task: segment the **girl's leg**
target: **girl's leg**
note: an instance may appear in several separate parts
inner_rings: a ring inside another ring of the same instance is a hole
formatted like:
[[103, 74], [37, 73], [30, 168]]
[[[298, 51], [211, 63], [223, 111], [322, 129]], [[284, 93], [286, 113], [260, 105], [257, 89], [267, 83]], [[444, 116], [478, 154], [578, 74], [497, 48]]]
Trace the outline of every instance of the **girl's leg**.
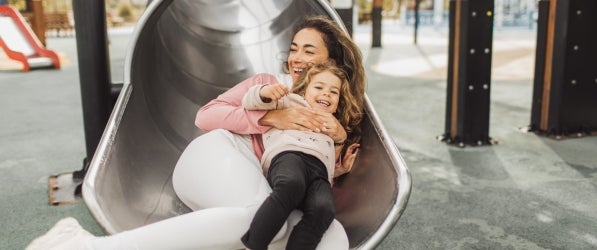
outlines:
[[[349, 250], [349, 241], [345, 230], [341, 223], [337, 220], [333, 220], [327, 231], [326, 231], [316, 249], [319, 250]], [[270, 250], [285, 250], [289, 239], [289, 235], [287, 235], [282, 239], [271, 243], [268, 248]], [[294, 225], [298, 224], [302, 217], [302, 213], [298, 210], [294, 210], [289, 217], [287, 221], [290, 229]]]
[[269, 172], [267, 177], [272, 187], [272, 192], [261, 205], [255, 215], [252, 221], [249, 229], [242, 238], [243, 243], [249, 248], [255, 250], [262, 249], [266, 249], [276, 234], [288, 218], [290, 214], [302, 201], [307, 188], [307, 175], [302, 157], [298, 154], [294, 152], [283, 152], [273, 158]]
[[310, 183], [304, 200], [300, 207], [304, 214], [301, 220], [293, 229], [288, 241], [287, 249], [294, 250], [315, 249], [321, 240], [324, 234], [334, 219], [335, 211], [332, 188], [327, 180], [327, 175], [326, 171], [320, 171], [316, 166], [312, 165], [310, 169], [317, 177], [317, 172], [320, 172], [319, 177]]

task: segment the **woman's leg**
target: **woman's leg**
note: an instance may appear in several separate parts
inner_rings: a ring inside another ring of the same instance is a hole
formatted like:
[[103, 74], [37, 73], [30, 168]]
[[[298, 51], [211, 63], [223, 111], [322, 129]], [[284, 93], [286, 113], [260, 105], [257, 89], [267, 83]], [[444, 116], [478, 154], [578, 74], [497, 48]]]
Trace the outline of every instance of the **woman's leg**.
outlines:
[[178, 197], [188, 206], [194, 210], [205, 208], [236, 206], [245, 206], [253, 204], [259, 205], [271, 190], [262, 172], [260, 164], [253, 152], [250, 139], [224, 130], [218, 129], [204, 134], [193, 140], [182, 153], [175, 167], [173, 174], [173, 187]]
[[[142, 227], [117, 234], [116, 236], [135, 242], [139, 249], [238, 249], [243, 247], [240, 238], [247, 229], [258, 207], [267, 196], [271, 190], [262, 172], [260, 164], [253, 153], [250, 139], [224, 130], [214, 130], [198, 137], [187, 146], [181, 155], [175, 167], [173, 175], [173, 187], [178, 197], [194, 211], [189, 213], [147, 225]], [[285, 226], [283, 231], [278, 238], [288, 238]]]
[[[157, 222], [152, 224], [128, 231], [120, 233], [119, 237], [127, 238], [136, 243], [137, 249], [142, 250], [190, 249], [199, 250], [228, 249], [240, 249], [244, 247], [239, 239], [249, 226], [252, 217], [257, 207], [252, 208], [236, 207], [219, 207], [200, 210]], [[101, 242], [97, 242], [93, 244], [101, 247], [96, 249], [105, 249], [105, 244]]]
[[[242, 137], [237, 138], [228, 131], [216, 130], [205, 134], [191, 142], [182, 155], [174, 170], [173, 183], [176, 192], [184, 203], [196, 211], [109, 236], [76, 241], [72, 244], [83, 242], [88, 246], [76, 245], [77, 249], [184, 249], [237, 249], [243, 247], [240, 238], [247, 229], [256, 209], [270, 192], [270, 188], [262, 174], [260, 166], [252, 152], [246, 153], [246, 149], [251, 150], [250, 146], [243, 146]], [[348, 249], [348, 239], [342, 226], [335, 221], [325, 235], [318, 249]], [[280, 230], [280, 240], [276, 241], [273, 249], [284, 249], [289, 235], [288, 230]], [[288, 219], [293, 226], [301, 220], [302, 213], [295, 210]], [[242, 192], [244, 196], [237, 196], [237, 191]], [[237, 202], [230, 197], [238, 197]], [[213, 207], [209, 209], [199, 209], [203, 207]]]

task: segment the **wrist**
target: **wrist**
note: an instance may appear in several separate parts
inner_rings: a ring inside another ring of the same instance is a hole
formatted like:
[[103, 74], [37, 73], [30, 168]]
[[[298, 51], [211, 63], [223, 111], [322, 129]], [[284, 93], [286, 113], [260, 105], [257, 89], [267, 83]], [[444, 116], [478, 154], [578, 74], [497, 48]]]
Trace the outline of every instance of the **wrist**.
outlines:
[[265, 97], [262, 93], [263, 88], [267, 85], [262, 85], [259, 89], [259, 96], [262, 102], [265, 103], [269, 103], [273, 100], [271, 98]]
[[273, 121], [272, 114], [269, 114], [274, 110], [269, 110], [271, 111], [267, 111], [258, 121], [258, 124], [262, 126], [266, 126], [273, 127]]

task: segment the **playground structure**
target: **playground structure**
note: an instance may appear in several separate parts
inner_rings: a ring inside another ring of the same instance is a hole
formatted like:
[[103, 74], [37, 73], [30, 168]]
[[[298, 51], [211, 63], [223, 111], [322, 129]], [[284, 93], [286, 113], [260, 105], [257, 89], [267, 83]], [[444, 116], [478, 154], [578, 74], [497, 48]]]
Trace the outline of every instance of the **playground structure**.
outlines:
[[597, 22], [597, 1], [588, 0], [558, 1], [553, 0], [549, 1], [542, 0], [538, 2], [539, 8], [535, 72], [532, 104], [531, 121], [529, 129], [557, 139], [565, 137], [579, 137], [592, 134], [597, 131], [597, 71], [595, 67], [597, 63], [597, 35], [594, 31], [594, 26]]
[[[565, 137], [578, 137], [593, 134], [597, 129], [597, 99], [593, 97], [597, 92], [597, 72], [593, 69], [597, 62], [596, 33], [591, 30], [596, 22], [597, 1], [589, 0], [541, 0], [537, 2], [539, 9], [539, 15], [537, 23], [537, 40], [532, 108], [529, 131], [559, 139]], [[448, 81], [445, 132], [439, 139], [448, 143], [462, 147], [466, 145], [490, 145], [497, 142], [489, 135], [492, 48], [494, 13], [494, 1], [451, 0], [450, 5], [450, 25]]]
[[58, 55], [53, 51], [46, 48], [26, 22], [19, 11], [7, 5], [0, 5], [0, 49], [11, 59], [20, 62], [22, 65], [21, 71], [28, 71], [33, 68], [48, 68], [48, 67], [60, 69], [60, 61]]
[[[328, 16], [344, 28], [342, 22], [328, 1], [302, 0], [241, 1], [222, 3], [214, 1], [153, 0], [137, 24], [125, 63], [124, 83], [98, 144], [93, 157], [89, 162], [82, 188], [83, 197], [92, 214], [108, 234], [116, 233], [191, 211], [176, 196], [172, 188], [171, 175], [178, 158], [189, 142], [201, 134], [192, 122], [199, 107], [238, 82], [258, 72], [281, 72], [281, 63], [290, 42], [293, 24], [308, 13]], [[405, 209], [410, 194], [411, 182], [408, 169], [391, 137], [387, 133], [367, 97], [360, 155], [352, 172], [336, 183], [334, 187], [338, 219], [346, 229], [352, 249], [373, 249], [389, 233]], [[106, 76], [93, 76], [95, 72], [107, 71], [106, 62], [99, 60], [94, 65], [80, 66], [80, 77], [94, 78], [100, 86], [82, 85], [84, 109], [98, 111], [83, 113], [101, 114], [110, 108], [94, 107], [86, 102], [86, 95], [109, 103], [111, 89]], [[76, 29], [105, 26], [102, 1], [76, 2], [74, 4]], [[104, 33], [100, 30], [87, 30], [86, 35], [76, 31], [79, 53], [106, 55]], [[86, 132], [86, 141], [99, 139]], [[81, 27], [89, 19], [89, 26]]]

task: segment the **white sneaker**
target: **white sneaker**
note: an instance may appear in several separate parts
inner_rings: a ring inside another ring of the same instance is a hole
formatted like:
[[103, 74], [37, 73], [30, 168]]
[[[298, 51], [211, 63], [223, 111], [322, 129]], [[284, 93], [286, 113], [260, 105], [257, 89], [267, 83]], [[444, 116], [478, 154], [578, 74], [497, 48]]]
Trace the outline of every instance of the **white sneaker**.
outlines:
[[71, 217], [67, 217], [59, 221], [45, 234], [32, 241], [26, 248], [26, 250], [71, 249], [80, 249], [82, 247], [74, 248], [76, 243], [84, 244], [84, 238], [91, 238], [94, 236], [81, 227], [77, 220]]

